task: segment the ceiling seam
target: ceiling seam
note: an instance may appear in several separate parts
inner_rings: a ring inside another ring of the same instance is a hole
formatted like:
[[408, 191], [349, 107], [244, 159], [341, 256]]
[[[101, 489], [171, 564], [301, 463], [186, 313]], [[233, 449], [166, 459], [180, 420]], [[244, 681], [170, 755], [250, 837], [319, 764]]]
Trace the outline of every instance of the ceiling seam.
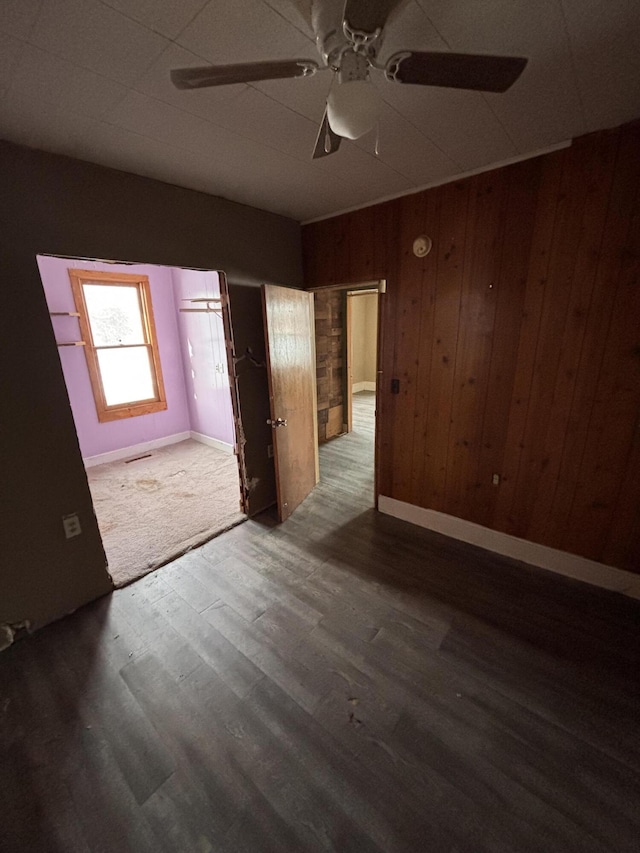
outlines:
[[[4, 101], [12, 93], [18, 68], [21, 58], [21, 52], [17, 51], [9, 73], [9, 80], [8, 84], [3, 91], [0, 99]], [[29, 44], [28, 40], [31, 36], [41, 16], [44, 3], [44, 0], [39, 0], [38, 7], [36, 12], [26, 34], [26, 38], [22, 38], [6, 33], [9, 37], [14, 39], [21, 44]]]
[[[314, 120], [292, 108], [260, 89], [248, 83], [248, 87], [258, 92], [275, 103], [313, 124], [315, 128], [320, 128], [321, 117], [316, 124]], [[389, 169], [396, 174], [410, 181], [411, 179], [381, 159], [373, 153], [356, 144], [357, 149], [366, 154], [376, 162], [381, 163], [385, 168]], [[316, 163], [312, 158], [309, 163], [320, 172], [325, 170], [321, 163]], [[346, 143], [352, 140], [345, 140]], [[326, 106], [326, 96], [324, 102]]]
[[35, 28], [41, 16], [45, 0], [39, 0], [38, 8], [33, 20], [28, 30], [27, 35], [27, 39], [32, 35]]
[[416, 194], [440, 186], [456, 182], [480, 174], [567, 148], [572, 145], [573, 139], [570, 138], [534, 151], [520, 154], [456, 174], [432, 181], [401, 192], [380, 197], [377, 200], [309, 218], [299, 222], [303, 226], [390, 201], [409, 195]]
[[463, 168], [460, 163], [453, 159], [453, 157], [441, 148], [439, 144], [428, 135], [410, 119], [395, 108], [395, 106], [383, 97], [385, 104], [397, 114], [402, 120], [406, 122], [428, 142], [454, 165], [459, 168]]
[[[182, 151], [186, 152], [193, 156], [199, 156], [199, 152], [193, 149], [184, 147], [183, 145], [168, 143], [156, 137], [148, 135], [136, 130], [114, 123], [105, 117], [97, 119], [88, 119], [88, 120], [102, 123], [111, 128], [128, 133], [141, 138], [149, 140], [171, 150]], [[300, 164], [306, 167], [313, 166], [313, 161], [308, 161], [262, 143], [224, 127], [225, 132], [231, 135], [248, 142], [265, 148], [291, 160], [293, 163]], [[171, 105], [166, 104], [187, 115], [193, 115]], [[82, 118], [87, 119], [83, 114], [77, 113]], [[344, 177], [340, 176], [339, 181], [344, 182]], [[319, 177], [321, 173], [319, 169], [316, 173]], [[153, 100], [159, 100], [157, 99], [146, 95]], [[401, 177], [405, 177], [399, 173], [395, 173]], [[210, 125], [215, 129], [216, 125]], [[160, 103], [166, 103], [162, 101], [157, 101]], [[198, 115], [194, 117], [199, 119]]]
[[[210, 126], [215, 130], [222, 127], [225, 132], [240, 139], [260, 145], [268, 150], [275, 151], [297, 162], [306, 162], [301, 158], [297, 158], [281, 150], [255, 140], [225, 126], [218, 125], [199, 115], [180, 108], [174, 104], [135, 88], [141, 78], [149, 72], [151, 65], [144, 71], [130, 84], [126, 84], [80, 63], [71, 62], [66, 58], [58, 54], [29, 41], [18, 39], [21, 43], [26, 44], [47, 55], [52, 57], [73, 68], [78, 68], [125, 89], [123, 98], [114, 105], [105, 109], [104, 113], [99, 116], [91, 116], [81, 111], [67, 108], [70, 113], [88, 121], [103, 121], [110, 126], [127, 130], [142, 137], [166, 144], [152, 136], [137, 133], [106, 119], [108, 114], [126, 99], [131, 92], [141, 95], [151, 100], [161, 103]], [[40, 98], [42, 102], [61, 111], [61, 106], [46, 98]], [[152, 66], [170, 47], [169, 43], [153, 61]], [[13, 84], [13, 80], [9, 87], [5, 90], [5, 94], [9, 93]], [[192, 149], [180, 149], [190, 151]]]
[[[225, 133], [264, 148], [270, 151], [274, 151], [296, 162], [305, 162], [305, 161], [279, 149], [261, 142], [223, 125], [216, 125], [204, 118], [189, 112], [161, 99], [151, 95], [133, 90], [138, 94], [140, 94], [149, 99], [170, 107], [181, 113], [199, 121], [209, 126], [214, 130], [221, 130]], [[105, 122], [116, 128], [128, 129], [123, 126], [112, 122]], [[155, 137], [139, 134], [147, 138], [154, 139]], [[182, 149], [192, 151], [192, 149]], [[137, 133], [135, 130], [130, 132]]]
[[[27, 45], [42, 53], [59, 61], [64, 65], [77, 69], [88, 72], [103, 80], [120, 87], [124, 90], [123, 100], [132, 89], [131, 86], [106, 75], [103, 73], [71, 61], [65, 57], [30, 41], [26, 40], [19, 40], [22, 44]], [[90, 116], [87, 114], [70, 108], [69, 112], [82, 118], [90, 120], [100, 120], [101, 116]], [[62, 109], [59, 105], [45, 98], [39, 98], [42, 102], [54, 107]], [[110, 109], [107, 106], [104, 115]], [[116, 105], [123, 101], [117, 100]], [[13, 86], [13, 79], [11, 86]]]
[[586, 117], [586, 110], [581, 89], [578, 83], [579, 78], [576, 61], [574, 53], [572, 41], [565, 12], [563, 0], [558, 0], [558, 3], [563, 23], [563, 27], [569, 54], [573, 76], [573, 81], [578, 97], [582, 122], [582, 133], [586, 133], [588, 125]]
[[[85, 113], [65, 106], [65, 111], [89, 123], [104, 124], [109, 127], [152, 141], [170, 149], [187, 152], [197, 157], [198, 152], [193, 149], [172, 143], [168, 143], [154, 136], [146, 134], [117, 123], [108, 118], [109, 110], [100, 116], [90, 116]], [[222, 130], [229, 135], [275, 152], [296, 162], [306, 163], [301, 158], [297, 158], [285, 152], [267, 145], [228, 128], [224, 126]], [[131, 88], [129, 91], [134, 92], [178, 111], [208, 125], [216, 131], [219, 127], [201, 117], [185, 111], [169, 103]], [[59, 110], [64, 108], [47, 98], [38, 98], [41, 103]], [[104, 75], [97, 75], [112, 82], [111, 78], [104, 77]], [[46, 51], [49, 55], [57, 56]]]
[[175, 37], [171, 37], [162, 32], [151, 25], [140, 20], [128, 14], [123, 10], [112, 5], [106, 0], [98, 0], [99, 3], [134, 23], [172, 42], [184, 31], [203, 10], [208, 4], [210, 0], [204, 0], [203, 4], [192, 16], [189, 20], [179, 31]]
[[[95, 123], [99, 124], [103, 124], [120, 132], [143, 139], [148, 140], [164, 148], [169, 152], [185, 152], [186, 154], [193, 155], [194, 151], [181, 145], [173, 145], [136, 131], [116, 125], [102, 119], [94, 119]], [[222, 195], [218, 192], [214, 192], [193, 187], [188, 187], [183, 184], [176, 184], [172, 181], [160, 177], [148, 175], [142, 175], [138, 172], [130, 172], [125, 168], [102, 163], [95, 163], [95, 161], [84, 161], [87, 162], [92, 162], [96, 165], [102, 165], [107, 168], [125, 172], [143, 177], [149, 177], [154, 180], [191, 190], [196, 192], [200, 192], [230, 201], [239, 204], [243, 204], [247, 206], [254, 206], [249, 202], [239, 201], [233, 198]], [[277, 213], [277, 215], [293, 218], [290, 214], [281, 213]], [[274, 213], [276, 212], [265, 208], [255, 208]]]
[[513, 138], [510, 132], [504, 124], [502, 120], [495, 111], [492, 105], [487, 99], [486, 95], [482, 93], [482, 98], [487, 107], [505, 134], [512, 146], [515, 153], [522, 153], [521, 150]]
[[288, 25], [293, 27], [295, 29], [311, 42], [315, 49], [315, 38], [311, 37], [307, 33], [302, 30], [285, 16], [276, 8], [269, 3], [268, 0], [263, 0], [263, 5], [267, 6], [270, 10], [276, 14], [285, 21]]
[[[501, 119], [494, 110], [484, 93], [481, 93], [482, 99], [504, 132], [512, 146], [515, 153], [522, 153], [509, 131], [503, 123]], [[454, 52], [449, 42], [440, 31], [434, 22], [424, 9], [420, 0], [416, 0], [416, 4], [421, 10], [449, 52]]]

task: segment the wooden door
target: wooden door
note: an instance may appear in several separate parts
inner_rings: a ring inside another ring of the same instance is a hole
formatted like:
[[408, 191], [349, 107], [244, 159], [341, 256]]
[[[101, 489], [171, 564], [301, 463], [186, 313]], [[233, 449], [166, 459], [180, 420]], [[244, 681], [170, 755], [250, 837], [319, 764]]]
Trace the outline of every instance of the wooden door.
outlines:
[[262, 299], [260, 287], [228, 283], [224, 273], [220, 273], [223, 314], [227, 344], [230, 381], [236, 431], [236, 451], [238, 458], [244, 512], [251, 517], [276, 504], [276, 490], [274, 462], [269, 449], [272, 444], [271, 427], [266, 423], [270, 416], [269, 389], [267, 374]]
[[280, 520], [285, 521], [319, 481], [317, 426], [315, 340], [313, 294], [307, 292], [271, 285], [262, 285], [264, 321], [274, 455], [278, 511]]

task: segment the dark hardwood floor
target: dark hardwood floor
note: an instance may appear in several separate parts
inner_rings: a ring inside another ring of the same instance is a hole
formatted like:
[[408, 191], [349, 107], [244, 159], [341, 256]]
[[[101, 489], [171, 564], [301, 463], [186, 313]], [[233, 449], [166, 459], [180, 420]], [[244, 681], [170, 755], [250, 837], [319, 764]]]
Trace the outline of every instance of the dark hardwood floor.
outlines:
[[372, 510], [372, 394], [356, 396], [355, 432], [321, 447], [322, 482], [288, 522], [278, 527], [270, 517], [247, 522], [149, 576], [18, 643], [0, 655], [0, 848], [4, 851], [109, 851], [230, 851], [428, 851], [433, 853], [638, 851], [640, 844], [639, 603], [542, 572], [381, 515]]

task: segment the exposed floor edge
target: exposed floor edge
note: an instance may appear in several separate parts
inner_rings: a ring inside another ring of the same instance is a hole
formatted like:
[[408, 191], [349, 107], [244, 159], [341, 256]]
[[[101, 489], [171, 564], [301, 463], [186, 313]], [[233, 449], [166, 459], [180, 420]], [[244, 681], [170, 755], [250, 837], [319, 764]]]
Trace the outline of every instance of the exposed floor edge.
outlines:
[[478, 168], [459, 173], [399, 192], [380, 197], [380, 198], [337, 211], [299, 222], [303, 226], [329, 219], [387, 202], [402, 197], [419, 193], [425, 190], [451, 183], [479, 174], [497, 169], [530, 159], [545, 155], [571, 146], [573, 140], [569, 139], [532, 152], [515, 155], [510, 158], [484, 165]]
[[247, 515], [220, 529], [209, 533], [204, 537], [182, 549], [178, 550], [169, 557], [164, 559], [152, 566], [141, 571], [140, 574], [121, 583], [114, 583], [114, 589], [122, 589], [132, 584], [151, 573], [176, 560], [185, 554], [201, 546], [234, 528], [248, 520]]
[[380, 495], [378, 505], [379, 511], [397, 518], [505, 556], [596, 586], [640, 600], [640, 575], [546, 546], [535, 543], [452, 516]]

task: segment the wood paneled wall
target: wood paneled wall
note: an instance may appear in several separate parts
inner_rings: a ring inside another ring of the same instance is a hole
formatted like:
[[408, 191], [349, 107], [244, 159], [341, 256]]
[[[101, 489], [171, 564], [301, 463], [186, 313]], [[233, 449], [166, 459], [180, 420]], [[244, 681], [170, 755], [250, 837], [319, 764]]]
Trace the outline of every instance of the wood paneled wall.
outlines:
[[317, 366], [318, 430], [320, 443], [343, 432], [344, 414], [344, 401], [343, 397], [344, 371], [343, 359], [344, 337], [343, 329], [344, 323], [343, 311], [344, 295], [342, 291], [332, 290], [315, 293], [316, 354]]
[[[306, 286], [387, 277], [387, 294], [382, 299], [382, 391], [379, 403], [379, 493], [472, 521], [507, 533], [630, 570], [640, 571], [640, 127], [636, 124], [583, 137], [567, 149], [303, 228]], [[412, 254], [412, 242], [420, 233], [432, 236], [433, 250], [420, 260]], [[390, 381], [400, 379], [400, 395], [390, 394]]]

